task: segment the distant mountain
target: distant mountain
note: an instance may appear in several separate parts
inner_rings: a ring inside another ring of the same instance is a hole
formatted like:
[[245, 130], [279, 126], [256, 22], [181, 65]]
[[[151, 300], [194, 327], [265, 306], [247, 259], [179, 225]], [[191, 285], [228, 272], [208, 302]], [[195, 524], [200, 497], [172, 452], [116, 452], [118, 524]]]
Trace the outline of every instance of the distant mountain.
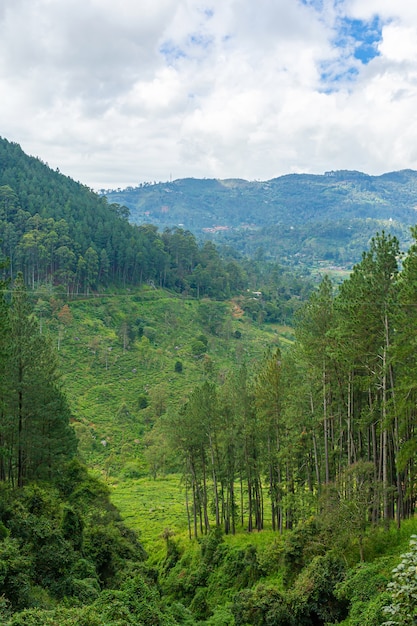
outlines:
[[262, 255], [289, 264], [299, 263], [309, 265], [322, 261], [350, 266], [358, 260], [374, 234], [383, 230], [397, 235], [404, 248], [410, 244], [410, 226], [417, 222], [417, 172], [410, 170], [387, 173], [380, 176], [370, 176], [359, 171], [329, 171], [322, 175], [292, 174], [262, 182], [237, 179], [220, 180], [214, 179], [181, 179], [165, 183], [143, 184], [121, 190], [101, 190], [109, 201], [129, 207], [131, 221], [138, 224], [149, 222], [157, 225], [160, 229], [180, 225], [200, 238], [212, 238], [219, 242], [231, 244], [246, 255]]

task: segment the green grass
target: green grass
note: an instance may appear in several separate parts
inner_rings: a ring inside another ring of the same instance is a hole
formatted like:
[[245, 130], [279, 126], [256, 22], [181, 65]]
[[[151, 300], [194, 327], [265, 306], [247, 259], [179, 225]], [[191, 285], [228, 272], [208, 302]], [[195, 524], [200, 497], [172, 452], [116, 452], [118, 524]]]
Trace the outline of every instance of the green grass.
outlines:
[[185, 500], [185, 495], [178, 475], [172, 475], [154, 480], [147, 478], [125, 480], [111, 483], [111, 500], [119, 509], [126, 524], [139, 533], [140, 538], [150, 557], [150, 561], [156, 563], [165, 556], [165, 542], [161, 535], [167, 528], [174, 533], [176, 538], [185, 540], [188, 536]]
[[[137, 531], [144, 546], [150, 556], [152, 562], [158, 562], [165, 554], [165, 542], [161, 536], [166, 528], [173, 532], [177, 541], [184, 545], [189, 543], [185, 493], [179, 473], [156, 478], [155, 480], [146, 477], [135, 479], [109, 480], [112, 501], [117, 507], [127, 525]], [[270, 524], [268, 520], [268, 504], [266, 494], [265, 508], [265, 531], [248, 533], [244, 528], [237, 528], [237, 534], [224, 537], [227, 543], [241, 547], [254, 543], [259, 549], [265, 549], [280, 536], [270, 529]]]
[[[162, 534], [167, 529], [174, 533], [175, 540], [187, 550], [190, 546], [187, 521], [185, 491], [181, 483], [181, 477], [177, 473], [154, 479], [147, 478], [114, 480], [109, 480], [112, 501], [118, 508], [125, 523], [139, 533], [140, 538], [149, 555], [151, 563], [157, 563], [164, 558], [166, 553], [165, 544]], [[282, 535], [272, 530], [269, 517], [268, 500], [265, 489], [265, 530], [248, 533], [245, 528], [238, 528], [236, 535], [228, 535], [224, 537], [224, 541], [231, 546], [237, 546], [243, 548], [249, 545], [254, 545], [261, 551], [269, 551], [272, 545], [282, 541]]]
[[[53, 343], [60, 346], [58, 353], [65, 391], [70, 403], [80, 444], [80, 452], [87, 463], [100, 467], [106, 471], [119, 472], [125, 461], [140, 458], [143, 450], [142, 439], [163, 410], [176, 407], [183, 403], [194, 388], [208, 378], [216, 380], [240, 363], [256, 363], [263, 355], [268, 346], [291, 344], [291, 336], [286, 328], [285, 334], [277, 327], [259, 327], [247, 318], [235, 319], [231, 304], [225, 303], [226, 312], [217, 334], [210, 333], [200, 319], [200, 303], [158, 290], [144, 288], [136, 291], [68, 302], [72, 317], [65, 325], [59, 324], [58, 317], [61, 305], [57, 305], [55, 315], [43, 324]], [[207, 353], [199, 358], [193, 354], [192, 345], [200, 334], [207, 336], [208, 346]], [[125, 348], [121, 335], [125, 319], [136, 325], [136, 335]], [[138, 400], [144, 395], [149, 405], [142, 409]], [[147, 337], [139, 337], [137, 332], [138, 325], [142, 326]], [[182, 362], [182, 373], [175, 372], [176, 361]], [[240, 330], [241, 338], [233, 337], [236, 330]]]

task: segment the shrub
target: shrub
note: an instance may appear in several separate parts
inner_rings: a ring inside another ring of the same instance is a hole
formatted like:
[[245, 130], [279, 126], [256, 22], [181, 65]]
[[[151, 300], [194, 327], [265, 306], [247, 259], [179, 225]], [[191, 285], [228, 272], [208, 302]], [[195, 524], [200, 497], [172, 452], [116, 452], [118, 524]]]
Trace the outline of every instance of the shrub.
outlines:
[[362, 563], [348, 573], [345, 579], [336, 585], [335, 591], [335, 595], [339, 600], [343, 600], [350, 603], [349, 618], [349, 626], [377, 626], [382, 623], [383, 619], [382, 606], [387, 603], [387, 595], [383, 593], [388, 581], [388, 577], [382, 572], [386, 560], [381, 559], [372, 563]]
[[147, 338], [151, 343], [155, 343], [157, 332], [155, 328], [149, 326], [145, 326], [143, 330], [143, 336]]
[[322, 550], [322, 546], [317, 544], [319, 532], [315, 518], [313, 518], [305, 522], [300, 523], [296, 528], [286, 534], [284, 542], [282, 555], [284, 570], [284, 581], [287, 586], [291, 585], [303, 568], [308, 560], [317, 555], [317, 552]]
[[217, 607], [214, 611], [212, 616], [211, 616], [205, 621], [206, 626], [235, 626], [235, 620], [233, 615], [231, 611], [232, 603], [227, 603], [226, 605]]
[[5, 597], [10, 603], [14, 610], [26, 607], [29, 603], [31, 588], [31, 577], [33, 570], [33, 563], [31, 558], [22, 554], [19, 548], [18, 541], [14, 539], [7, 538], [0, 543], [0, 595]]
[[206, 352], [207, 348], [207, 346], [202, 342], [196, 339], [191, 344], [191, 351], [193, 356], [197, 357], [201, 356]]
[[61, 525], [63, 537], [67, 540], [71, 542], [75, 550], [81, 550], [83, 539], [84, 522], [82, 517], [79, 512], [72, 507], [65, 505], [63, 509], [62, 525]]
[[298, 617], [294, 613], [293, 609], [289, 606], [286, 595], [275, 587], [260, 584], [254, 589], [245, 589], [236, 595], [232, 607], [231, 611], [234, 617], [236, 626], [265, 626], [269, 625], [280, 626], [298, 626], [303, 622], [298, 621]]
[[148, 396], [145, 394], [139, 394], [137, 398], [137, 406], [139, 410], [142, 410], [148, 407], [149, 402], [148, 400]]
[[207, 349], [208, 343], [208, 339], [205, 335], [201, 334], [196, 337], [197, 341], [199, 341], [205, 345]]
[[298, 614], [301, 623], [303, 618], [309, 617], [313, 623], [337, 623], [347, 616], [348, 603], [345, 599], [337, 598], [335, 592], [335, 586], [345, 578], [345, 564], [343, 560], [331, 553], [322, 556], [316, 556], [303, 570], [297, 579], [291, 593], [294, 614]]

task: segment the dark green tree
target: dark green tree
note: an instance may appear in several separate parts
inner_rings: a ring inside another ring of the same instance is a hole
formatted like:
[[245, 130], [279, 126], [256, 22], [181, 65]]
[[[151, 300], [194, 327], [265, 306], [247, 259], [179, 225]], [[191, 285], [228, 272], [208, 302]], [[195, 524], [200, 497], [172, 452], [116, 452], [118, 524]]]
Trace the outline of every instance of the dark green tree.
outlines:
[[50, 477], [57, 466], [65, 459], [74, 455], [76, 450], [76, 441], [74, 432], [70, 425], [70, 410], [60, 387], [56, 361], [51, 346], [44, 336], [39, 334], [38, 322], [32, 313], [21, 274], [14, 283], [11, 304], [4, 316], [5, 304], [2, 305], [1, 329], [5, 370], [0, 399], [3, 417], [0, 428], [1, 454], [1, 477], [20, 487], [30, 479]]

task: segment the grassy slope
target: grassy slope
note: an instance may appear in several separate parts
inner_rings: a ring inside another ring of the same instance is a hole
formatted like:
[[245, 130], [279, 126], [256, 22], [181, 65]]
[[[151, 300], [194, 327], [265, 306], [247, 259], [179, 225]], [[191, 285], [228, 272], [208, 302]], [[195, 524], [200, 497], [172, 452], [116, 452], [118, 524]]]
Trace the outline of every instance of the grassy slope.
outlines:
[[[211, 333], [200, 323], [199, 302], [144, 287], [140, 290], [69, 302], [70, 318], [59, 321], [62, 303], [57, 306], [55, 315], [45, 324], [52, 340], [58, 346], [64, 387], [74, 415], [74, 426], [79, 437], [81, 453], [87, 463], [94, 466], [114, 487], [114, 500], [130, 525], [141, 532], [146, 548], [158, 551], [163, 544], [160, 535], [167, 525], [180, 535], [186, 528], [185, 506], [179, 476], [153, 479], [149, 477], [144, 456], [144, 440], [161, 410], [172, 410], [187, 399], [188, 392], [207, 378], [219, 379], [230, 369], [244, 361], [250, 364], [261, 358], [268, 346], [280, 344], [283, 348], [291, 342], [289, 327], [258, 327], [244, 317], [233, 303], [225, 303], [226, 314], [217, 335]], [[149, 338], [136, 336], [125, 350], [120, 331], [126, 318], [133, 320], [140, 319]], [[193, 342], [201, 333], [208, 338], [207, 354], [196, 359], [192, 349]], [[174, 371], [177, 360], [183, 364], [182, 374]], [[147, 397], [148, 406], [141, 409], [140, 400]], [[234, 337], [235, 330], [240, 330], [241, 339]]]

